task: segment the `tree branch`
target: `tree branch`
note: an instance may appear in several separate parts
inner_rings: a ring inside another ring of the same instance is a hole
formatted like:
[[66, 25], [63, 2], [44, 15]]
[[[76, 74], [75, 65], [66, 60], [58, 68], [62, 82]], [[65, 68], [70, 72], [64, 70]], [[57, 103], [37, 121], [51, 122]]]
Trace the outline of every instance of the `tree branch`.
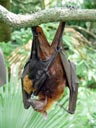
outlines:
[[42, 10], [38, 12], [36, 12], [32, 14], [20, 15], [22, 14], [15, 14], [9, 11], [0, 5], [0, 20], [4, 21], [4, 22], [12, 27], [18, 28], [25, 27], [34, 26], [44, 23], [53, 22], [60, 21], [64, 21], [75, 20], [80, 21], [78, 20], [87, 21], [96, 21], [96, 9], [74, 9], [70, 10], [72, 9], [57, 8], [53, 8]]

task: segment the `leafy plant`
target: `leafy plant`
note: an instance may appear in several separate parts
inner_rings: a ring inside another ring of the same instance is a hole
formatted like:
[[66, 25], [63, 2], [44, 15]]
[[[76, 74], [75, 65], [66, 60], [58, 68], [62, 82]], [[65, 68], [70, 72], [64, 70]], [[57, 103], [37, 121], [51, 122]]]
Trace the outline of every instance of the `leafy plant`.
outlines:
[[23, 28], [18, 31], [19, 30], [15, 30], [12, 34], [12, 35], [11, 39], [13, 44], [19, 46], [26, 44], [26, 42], [28, 42], [32, 36], [31, 27], [26, 29]]

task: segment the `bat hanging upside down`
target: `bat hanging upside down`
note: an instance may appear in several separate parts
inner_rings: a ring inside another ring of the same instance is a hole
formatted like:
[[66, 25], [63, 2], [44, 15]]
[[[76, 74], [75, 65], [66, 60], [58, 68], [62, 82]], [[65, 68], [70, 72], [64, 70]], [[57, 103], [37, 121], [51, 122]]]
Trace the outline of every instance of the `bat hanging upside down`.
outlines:
[[[47, 114], [48, 109], [52, 106], [53, 103], [59, 99], [62, 95], [66, 84], [69, 83], [67, 86], [69, 86], [71, 98], [70, 97], [69, 107], [69, 111], [70, 113], [74, 113], [75, 108], [76, 104], [77, 92], [77, 86], [75, 87], [76, 86], [73, 87], [71, 83], [71, 78], [68, 78], [71, 76], [71, 72], [68, 77], [67, 68], [73, 69], [71, 65], [68, 61], [64, 59], [64, 63], [63, 65], [62, 58], [62, 54], [61, 56], [62, 50], [62, 49], [61, 45], [63, 32], [65, 24], [65, 22], [61, 22], [56, 33], [52, 43], [50, 46], [47, 40], [41, 27], [37, 26], [36, 27], [32, 27], [33, 39], [30, 57], [25, 66], [24, 69], [21, 80], [22, 80], [22, 86], [23, 98], [24, 106], [26, 109], [30, 107], [31, 106], [37, 111], [42, 113], [42, 114], [46, 116]], [[34, 99], [33, 100], [32, 95], [38, 96], [38, 99]], [[77, 81], [74, 80], [74, 85], [77, 85]], [[72, 93], [74, 90], [74, 94]], [[65, 63], [65, 68], [64, 66]]]

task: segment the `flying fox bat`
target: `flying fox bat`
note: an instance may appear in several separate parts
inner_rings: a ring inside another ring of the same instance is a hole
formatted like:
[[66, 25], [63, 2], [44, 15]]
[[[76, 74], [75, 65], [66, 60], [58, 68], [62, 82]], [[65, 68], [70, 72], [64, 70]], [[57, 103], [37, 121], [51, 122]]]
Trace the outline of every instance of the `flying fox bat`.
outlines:
[[[51, 45], [50, 46], [43, 31], [41, 27], [38, 26], [32, 27], [33, 39], [31, 51], [31, 55], [30, 55], [29, 59], [25, 65], [22, 75], [22, 79], [21, 77], [22, 83], [22, 89], [24, 106], [27, 110], [30, 106], [34, 107], [32, 108], [37, 111], [42, 113], [43, 115], [47, 115], [48, 108], [49, 109], [52, 105], [55, 101], [56, 101], [63, 95], [65, 87], [68, 86], [69, 88], [70, 93], [69, 100], [69, 105], [68, 112], [72, 114], [74, 113], [76, 107], [76, 103], [78, 90], [78, 83], [77, 78], [75, 72], [75, 67], [73, 63], [66, 59], [64, 52], [63, 54], [62, 45], [62, 41], [63, 31], [65, 26], [65, 22], [60, 22], [59, 26], [53, 40]], [[36, 99], [32, 98], [32, 95], [34, 95], [38, 97], [38, 99]]]

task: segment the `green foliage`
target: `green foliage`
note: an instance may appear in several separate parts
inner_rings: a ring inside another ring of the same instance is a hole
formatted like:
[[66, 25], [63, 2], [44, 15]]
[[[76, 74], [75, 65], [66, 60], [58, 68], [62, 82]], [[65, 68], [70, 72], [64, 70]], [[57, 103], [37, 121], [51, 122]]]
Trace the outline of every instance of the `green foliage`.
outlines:
[[23, 28], [18, 31], [19, 30], [17, 30], [12, 33], [12, 35], [11, 39], [13, 43], [14, 44], [18, 46], [22, 46], [23, 45], [27, 43], [25, 42], [28, 42], [32, 36], [32, 33], [30, 28], [25, 29]]
[[[7, 43], [5, 42], [0, 42], [0, 47], [2, 50], [5, 56], [6, 64], [7, 67], [10, 67], [9, 63], [8, 58], [15, 49], [20, 47], [28, 42], [32, 36], [32, 33], [30, 28], [26, 29], [23, 29], [22, 27], [22, 29], [14, 31], [12, 34], [11, 39], [11, 41]], [[21, 54], [26, 54], [26, 50], [25, 52], [23, 48], [20, 48], [22, 49], [18, 52]]]
[[18, 128], [24, 128], [23, 126], [28, 122], [26, 121], [30, 120], [31, 112], [31, 110], [29, 114], [29, 111], [24, 110], [22, 103], [21, 95], [20, 91], [21, 93], [20, 85], [17, 88], [17, 84], [21, 84], [20, 83], [20, 82], [18, 83], [18, 81], [13, 81], [16, 79], [11, 78], [11, 81], [4, 86], [5, 87], [0, 88], [0, 111], [1, 109], [0, 114], [0, 127], [3, 128], [13, 128], [11, 127]]
[[6, 42], [2, 42], [1, 44], [0, 42], [0, 47], [2, 50], [4, 54], [7, 67], [9, 67], [10, 66], [8, 61], [7, 58], [9, 56], [10, 56], [12, 51], [15, 50], [16, 47], [14, 45], [13, 46], [11, 42], [5, 43]]
[[3, 42], [1, 43], [0, 44], [0, 49], [1, 47], [3, 51], [5, 56], [8, 57], [6, 56], [10, 56], [10, 53], [15, 49], [14, 44], [13, 46], [11, 42], [7, 43]]
[[45, 8], [44, 5], [44, 0], [22, 0], [24, 1], [16, 0], [12, 0], [11, 5], [11, 11], [17, 13], [30, 13], [38, 11], [36, 10], [41, 10], [42, 7], [42, 9]]
[[30, 30], [31, 30], [29, 27], [28, 29], [24, 30], [26, 29], [20, 29], [18, 32], [17, 30], [13, 32], [11, 37], [11, 41], [7, 43], [3, 42], [0, 43], [0, 49], [1, 47], [3, 51], [5, 56], [7, 57], [10, 56], [11, 52], [15, 50], [16, 48], [21, 46], [25, 44], [29, 41], [32, 36], [32, 34]]
[[94, 0], [84, 0], [84, 2], [83, 7], [89, 9], [96, 9], [96, 1]]

